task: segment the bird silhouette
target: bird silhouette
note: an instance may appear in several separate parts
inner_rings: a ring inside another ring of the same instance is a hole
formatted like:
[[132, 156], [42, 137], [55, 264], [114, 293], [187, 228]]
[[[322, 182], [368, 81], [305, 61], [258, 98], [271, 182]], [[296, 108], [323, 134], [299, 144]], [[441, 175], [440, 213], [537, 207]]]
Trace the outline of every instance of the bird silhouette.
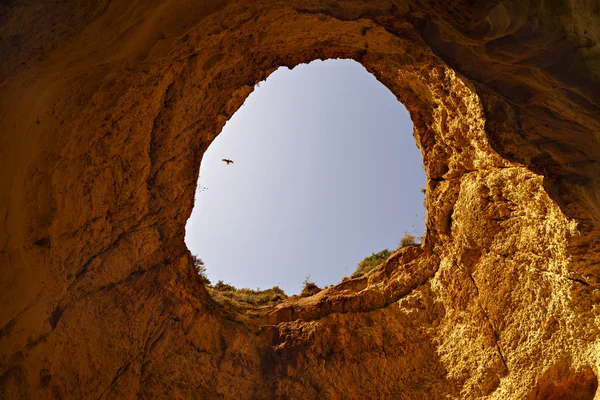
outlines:
[[233, 161], [229, 159], [222, 159], [222, 161], [226, 163], [228, 165], [233, 163]]

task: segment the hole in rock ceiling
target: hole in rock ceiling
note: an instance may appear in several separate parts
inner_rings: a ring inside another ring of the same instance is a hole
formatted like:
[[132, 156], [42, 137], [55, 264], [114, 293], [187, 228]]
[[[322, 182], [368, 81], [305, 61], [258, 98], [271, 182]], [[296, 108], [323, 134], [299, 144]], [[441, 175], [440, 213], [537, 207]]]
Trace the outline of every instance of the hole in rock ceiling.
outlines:
[[391, 92], [354, 60], [326, 60], [301, 65], [291, 70], [281, 67], [258, 85], [242, 106], [231, 118], [203, 156], [194, 209], [186, 228], [186, 243], [191, 252], [204, 260], [207, 275], [214, 285], [220, 279], [239, 288], [263, 289], [278, 285], [289, 295], [299, 293], [307, 276], [321, 288], [336, 283], [355, 272], [358, 262], [384, 249], [395, 250], [405, 233], [414, 235], [417, 243], [424, 230], [424, 196], [425, 176], [420, 152], [412, 135], [413, 126], [407, 111]]

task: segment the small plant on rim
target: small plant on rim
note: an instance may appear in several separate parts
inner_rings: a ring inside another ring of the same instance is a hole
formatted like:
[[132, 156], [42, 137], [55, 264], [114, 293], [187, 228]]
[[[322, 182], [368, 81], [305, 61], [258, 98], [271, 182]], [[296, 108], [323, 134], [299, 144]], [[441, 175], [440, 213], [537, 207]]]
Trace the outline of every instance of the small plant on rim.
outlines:
[[209, 279], [206, 274], [206, 267], [203, 260], [196, 255], [192, 255], [192, 262], [195, 269], [198, 274], [205, 285], [210, 285], [211, 283]]
[[310, 280], [310, 275], [308, 275], [303, 282], [303, 288], [300, 294], [301, 297], [308, 297], [313, 295], [319, 293], [322, 289], [317, 286], [316, 283]]
[[406, 233], [406, 231], [400, 242], [400, 244], [399, 248], [403, 248], [409, 246], [414, 246], [418, 244], [415, 241], [415, 236], [407, 233]]
[[356, 271], [352, 274], [351, 278], [357, 278], [362, 276], [374, 269], [379, 265], [386, 261], [392, 253], [387, 249], [385, 249], [377, 253], [374, 253], [370, 256], [367, 257], [360, 262], [358, 264]]
[[405, 233], [401, 240], [397, 249], [392, 251], [385, 249], [377, 253], [372, 253], [372, 255], [364, 258], [361, 262], [358, 263], [356, 271], [352, 274], [350, 278], [346, 277], [343, 278], [342, 282], [353, 278], [358, 278], [365, 275], [386, 261], [391, 256], [393, 252], [405, 247], [418, 245], [415, 240], [415, 236], [405, 232]]
[[214, 299], [219, 302], [241, 305], [242, 304], [248, 304], [258, 306], [278, 302], [287, 298], [287, 296], [279, 286], [275, 286], [270, 289], [261, 290], [257, 288], [256, 290], [248, 288], [237, 288], [232, 285], [225, 283], [220, 279], [215, 285], [208, 287], [209, 292]]

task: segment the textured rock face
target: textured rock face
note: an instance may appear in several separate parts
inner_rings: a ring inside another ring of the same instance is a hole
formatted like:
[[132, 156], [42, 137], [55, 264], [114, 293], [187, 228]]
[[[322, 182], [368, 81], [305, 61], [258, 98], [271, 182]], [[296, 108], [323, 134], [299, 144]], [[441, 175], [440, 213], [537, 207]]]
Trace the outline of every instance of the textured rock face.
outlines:
[[[492, 398], [594, 398], [598, 385], [600, 323], [599, 188], [600, 62], [598, 5], [593, 1], [415, 2], [377, 1], [103, 1], [48, 3], [14, 0], [0, 4], [0, 272], [0, 397], [5, 398]], [[401, 250], [370, 275], [340, 284], [315, 296], [242, 315], [215, 305], [194, 273], [183, 239], [186, 220], [191, 213], [198, 169], [203, 152], [258, 82], [279, 66], [337, 57], [356, 58], [409, 108], [427, 171], [427, 234], [424, 245]]]

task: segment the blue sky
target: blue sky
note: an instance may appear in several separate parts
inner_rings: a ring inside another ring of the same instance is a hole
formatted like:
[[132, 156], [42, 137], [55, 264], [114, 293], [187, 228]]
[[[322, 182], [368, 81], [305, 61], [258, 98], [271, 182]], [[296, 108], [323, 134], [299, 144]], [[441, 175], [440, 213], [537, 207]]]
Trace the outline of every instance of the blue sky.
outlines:
[[[364, 257], [386, 248], [395, 249], [405, 231], [421, 237], [424, 229], [423, 195], [419, 190], [426, 185], [422, 159], [412, 134], [412, 123], [404, 106], [396, 100], [395, 96], [359, 64], [350, 60], [326, 60], [300, 65], [292, 70], [282, 67], [260, 83], [210, 146], [202, 160], [194, 210], [186, 226], [186, 242], [190, 251], [205, 260], [209, 279], [215, 282], [219, 279], [236, 286], [263, 289], [278, 285], [288, 294], [298, 294], [307, 276], [321, 287], [339, 282], [346, 275], [350, 275]], [[222, 158], [232, 159], [235, 164], [225, 165]]]

